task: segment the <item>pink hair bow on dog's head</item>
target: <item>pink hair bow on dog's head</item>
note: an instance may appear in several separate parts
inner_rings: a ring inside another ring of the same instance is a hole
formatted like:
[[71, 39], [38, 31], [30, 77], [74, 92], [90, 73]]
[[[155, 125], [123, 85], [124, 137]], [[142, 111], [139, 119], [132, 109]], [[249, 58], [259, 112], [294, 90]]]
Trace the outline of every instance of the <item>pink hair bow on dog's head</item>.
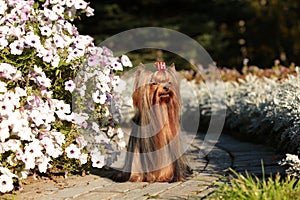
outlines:
[[154, 63], [158, 70], [158, 71], [162, 71], [166, 69], [166, 63], [164, 62], [156, 62]]

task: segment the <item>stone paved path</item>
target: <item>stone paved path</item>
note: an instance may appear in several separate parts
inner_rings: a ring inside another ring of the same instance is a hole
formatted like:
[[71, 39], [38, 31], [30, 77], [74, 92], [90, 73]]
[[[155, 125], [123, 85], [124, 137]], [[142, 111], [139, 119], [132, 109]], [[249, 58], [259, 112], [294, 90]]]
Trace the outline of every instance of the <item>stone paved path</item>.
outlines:
[[261, 176], [261, 159], [263, 159], [266, 174], [280, 172], [284, 170], [276, 164], [280, 158], [270, 149], [264, 146], [238, 141], [227, 135], [222, 134], [217, 143], [208, 155], [204, 156], [200, 149], [203, 141], [203, 135], [199, 135], [193, 142], [187, 154], [189, 162], [194, 171], [193, 176], [188, 180], [184, 182], [168, 183], [133, 183], [129, 182], [123, 183], [116, 183], [106, 178], [94, 174], [85, 176], [72, 176], [66, 179], [50, 180], [43, 180], [24, 186], [24, 190], [17, 192], [13, 195], [5, 195], [0, 199], [33, 200], [63, 200], [72, 199], [79, 200], [122, 199], [136, 200], [155, 199], [202, 199], [206, 197], [216, 188], [215, 183], [221, 180], [222, 175], [227, 174], [230, 167], [242, 173], [246, 170], [250, 173]]

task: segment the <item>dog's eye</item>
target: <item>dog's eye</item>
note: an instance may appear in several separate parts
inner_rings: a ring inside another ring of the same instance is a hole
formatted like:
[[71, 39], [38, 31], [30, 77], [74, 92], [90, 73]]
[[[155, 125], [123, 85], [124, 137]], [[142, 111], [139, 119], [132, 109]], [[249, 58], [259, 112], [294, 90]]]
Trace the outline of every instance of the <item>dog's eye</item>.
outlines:
[[171, 85], [172, 83], [173, 82], [169, 82], [167, 83]]
[[152, 85], [158, 85], [158, 83], [156, 82], [152, 82]]

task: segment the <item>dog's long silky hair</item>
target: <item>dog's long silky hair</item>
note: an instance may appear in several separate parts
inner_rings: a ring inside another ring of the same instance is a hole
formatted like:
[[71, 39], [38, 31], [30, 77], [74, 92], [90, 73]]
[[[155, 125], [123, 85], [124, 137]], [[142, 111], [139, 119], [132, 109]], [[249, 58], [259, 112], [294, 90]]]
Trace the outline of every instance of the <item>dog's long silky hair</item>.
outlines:
[[124, 171], [127, 171], [127, 178], [131, 181], [138, 182], [142, 181], [153, 182], [172, 182], [185, 180], [188, 175], [191, 174], [191, 170], [182, 154], [182, 149], [180, 143], [180, 113], [181, 107], [179, 87], [179, 83], [174, 64], [170, 67], [164, 70], [152, 72], [148, 70], [141, 63], [137, 71], [134, 85], [133, 100], [133, 104], [136, 110], [135, 116], [133, 119], [133, 125], [131, 134], [129, 139], [127, 153], [124, 167]]

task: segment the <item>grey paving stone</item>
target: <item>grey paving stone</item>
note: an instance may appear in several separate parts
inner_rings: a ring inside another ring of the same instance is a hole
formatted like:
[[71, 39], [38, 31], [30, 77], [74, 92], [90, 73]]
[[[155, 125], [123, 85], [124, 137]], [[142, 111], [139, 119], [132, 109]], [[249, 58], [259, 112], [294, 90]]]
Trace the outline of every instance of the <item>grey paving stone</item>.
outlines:
[[6, 196], [8, 199], [33, 200], [61, 200], [74, 199], [78, 200], [117, 199], [136, 199], [140, 200], [145, 199], [200, 199], [205, 197], [215, 190], [216, 188], [214, 183], [220, 181], [220, 177], [231, 167], [238, 172], [245, 173], [245, 170], [252, 174], [260, 176], [262, 172], [260, 159], [264, 160], [266, 174], [271, 173], [283, 172], [283, 168], [277, 165], [278, 155], [272, 152], [270, 148], [264, 146], [238, 141], [227, 135], [222, 134], [216, 146], [208, 146], [213, 149], [207, 154], [202, 151], [208, 150], [203, 148], [203, 135], [194, 139], [193, 134], [189, 135], [187, 134], [184, 139], [188, 142], [192, 137], [193, 142], [186, 154], [188, 161], [194, 170], [194, 174], [185, 182], [169, 183], [133, 183], [129, 182], [123, 183], [116, 183], [110, 180], [97, 175], [90, 175], [83, 177], [76, 176], [56, 182], [54, 181], [42, 181], [25, 186], [23, 191], [16, 192], [16, 195]]
[[156, 183], [147, 185], [146, 187], [137, 189], [131, 190], [127, 193], [123, 194], [121, 194], [113, 198], [114, 199], [123, 199], [134, 200], [134, 199], [138, 200], [143, 199], [147, 199], [153, 197], [157, 198], [159, 195], [161, 193], [166, 190], [170, 189], [180, 184], [182, 184], [181, 182], [178, 182], [174, 183]]
[[221, 150], [223, 149], [217, 148], [216, 147], [212, 149], [212, 150], [208, 155], [208, 164], [206, 169], [209, 170], [214, 170], [218, 172], [221, 172], [229, 168], [232, 164], [232, 159], [230, 155], [227, 151]]
[[160, 194], [159, 195], [158, 199], [188, 199], [194, 196], [208, 188], [211, 184], [210, 182], [206, 182], [198, 180], [190, 180], [192, 181], [188, 181], [175, 187], [165, 191]]
[[101, 178], [98, 177], [93, 180], [86, 182], [78, 181], [73, 187], [67, 188], [62, 189], [64, 190], [59, 190], [52, 194], [54, 195], [51, 196], [55, 196], [55, 198], [59, 199], [74, 198], [78, 197], [83, 194], [85, 194], [100, 188], [104, 188], [106, 186], [110, 186], [112, 185], [112, 181], [108, 181], [107, 179]]

